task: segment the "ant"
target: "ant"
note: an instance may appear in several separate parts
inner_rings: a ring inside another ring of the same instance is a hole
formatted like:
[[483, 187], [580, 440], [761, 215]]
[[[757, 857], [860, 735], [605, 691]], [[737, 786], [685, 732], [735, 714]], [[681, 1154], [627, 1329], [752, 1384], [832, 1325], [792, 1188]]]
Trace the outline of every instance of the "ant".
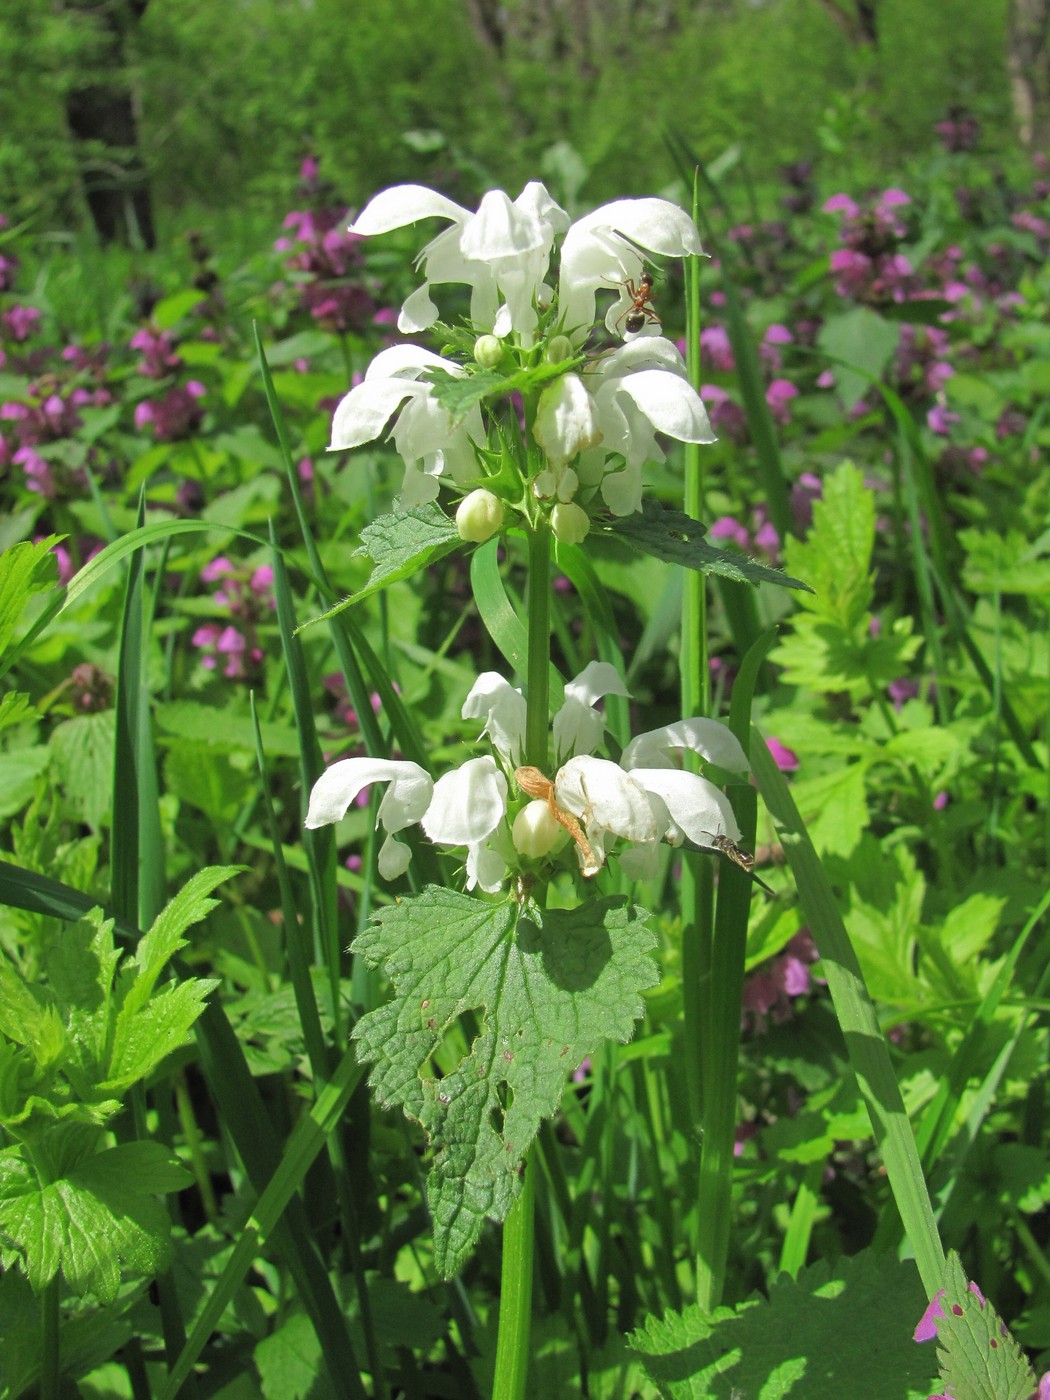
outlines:
[[659, 323], [659, 318], [650, 300], [654, 279], [648, 271], [643, 271], [639, 277], [637, 287], [633, 279], [626, 280], [622, 285], [627, 294], [631, 299], [631, 305], [621, 314], [616, 323], [617, 330], [623, 322], [625, 331], [632, 334], [641, 331], [646, 324]]

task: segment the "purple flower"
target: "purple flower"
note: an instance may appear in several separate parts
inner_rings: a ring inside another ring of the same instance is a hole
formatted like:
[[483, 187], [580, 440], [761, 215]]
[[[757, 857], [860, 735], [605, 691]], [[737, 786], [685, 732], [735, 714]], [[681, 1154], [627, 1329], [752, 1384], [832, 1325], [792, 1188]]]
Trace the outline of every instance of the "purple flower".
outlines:
[[135, 333], [130, 342], [131, 348], [142, 352], [142, 357], [137, 366], [138, 372], [147, 377], [158, 379], [164, 378], [183, 364], [180, 356], [175, 352], [173, 337], [169, 331], [156, 331], [149, 327], [144, 327]]
[[747, 550], [750, 545], [750, 536], [746, 527], [734, 518], [726, 516], [716, 519], [709, 528], [708, 533], [710, 539], [731, 540], [743, 550]]
[[736, 368], [727, 331], [721, 325], [712, 325], [701, 330], [700, 337], [701, 360], [704, 365], [716, 371], [731, 372]]
[[961, 416], [944, 405], [939, 403], [929, 409], [927, 413], [927, 423], [932, 432], [940, 436], [949, 436], [952, 427], [961, 422]]
[[785, 426], [790, 420], [790, 403], [792, 399], [798, 396], [798, 389], [789, 381], [782, 379], [774, 379], [767, 388], [765, 397], [775, 422]]
[[765, 741], [776, 765], [781, 772], [796, 772], [800, 767], [797, 755], [773, 736], [768, 736]]
[[150, 426], [156, 441], [174, 441], [187, 437], [200, 426], [203, 416], [203, 409], [198, 402], [206, 393], [205, 386], [198, 381], [191, 380], [182, 386], [174, 386], [163, 398], [142, 400], [136, 407], [134, 417], [135, 425], [140, 429]]
[[2, 320], [3, 325], [10, 338], [19, 342], [24, 342], [34, 332], [42, 318], [42, 313], [36, 308], [16, 304], [3, 313]]

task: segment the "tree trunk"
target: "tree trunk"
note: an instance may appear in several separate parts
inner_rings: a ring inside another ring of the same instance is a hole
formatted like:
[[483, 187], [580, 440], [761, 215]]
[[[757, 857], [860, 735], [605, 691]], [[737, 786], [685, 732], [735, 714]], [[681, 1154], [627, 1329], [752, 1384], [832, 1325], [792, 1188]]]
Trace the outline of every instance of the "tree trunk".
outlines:
[[1026, 147], [1041, 146], [1050, 141], [1050, 0], [1011, 0], [1009, 14], [1007, 64], [1016, 123], [1021, 141]]
[[154, 248], [156, 241], [149, 184], [139, 148], [135, 106], [124, 66], [127, 28], [143, 14], [148, 0], [63, 0], [63, 10], [90, 24], [93, 42], [86, 78], [68, 90], [65, 101], [67, 121], [74, 140], [82, 145], [81, 175], [87, 203], [101, 242]]

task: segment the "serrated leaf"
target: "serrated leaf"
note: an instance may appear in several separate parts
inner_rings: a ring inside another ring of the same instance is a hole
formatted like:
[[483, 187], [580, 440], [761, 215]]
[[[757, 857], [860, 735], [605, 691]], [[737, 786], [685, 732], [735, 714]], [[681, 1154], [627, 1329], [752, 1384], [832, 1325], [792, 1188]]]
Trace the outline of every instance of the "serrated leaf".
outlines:
[[17, 544], [0, 554], [0, 655], [6, 647], [28, 599], [34, 594], [53, 586], [57, 579], [57, 560], [51, 548], [65, 536], [52, 535], [33, 543], [25, 542]]
[[708, 1316], [698, 1305], [650, 1321], [628, 1339], [661, 1394], [679, 1400], [784, 1400], [842, 1400], [843, 1396], [897, 1397], [901, 1400], [927, 1400], [930, 1363], [911, 1337], [924, 1302], [915, 1266], [866, 1254], [837, 1262], [834, 1272], [826, 1261], [803, 1270], [795, 1281], [784, 1275], [773, 1285], [768, 1302], [751, 1297], [733, 1309], [721, 1308]]
[[373, 560], [374, 567], [364, 587], [323, 613], [301, 625], [298, 631], [331, 618], [382, 588], [412, 575], [463, 545], [455, 525], [435, 502], [420, 507], [381, 516], [361, 531], [361, 547], [354, 553], [365, 555]]
[[637, 550], [666, 562], [698, 571], [756, 585], [764, 582], [809, 592], [809, 585], [744, 555], [723, 550], [709, 544], [705, 541], [706, 526], [681, 512], [663, 506], [647, 497], [641, 511], [628, 516], [618, 517], [597, 528], [596, 532], [620, 538]]
[[432, 385], [431, 394], [450, 416], [453, 426], [459, 423], [474, 406], [489, 398], [503, 398], [515, 392], [524, 393], [534, 392], [581, 364], [584, 357], [577, 357], [553, 363], [543, 363], [518, 370], [507, 377], [495, 370], [478, 369], [463, 375], [454, 375], [442, 368], [431, 369], [420, 375], [420, 379]]
[[[361, 1018], [354, 1032], [362, 1059], [373, 1063], [370, 1080], [382, 1104], [398, 1104], [424, 1127], [434, 1152], [427, 1190], [434, 1220], [437, 1265], [446, 1277], [461, 1267], [487, 1216], [502, 1221], [520, 1189], [519, 1169], [542, 1118], [556, 1112], [567, 1074], [606, 1039], [626, 1041], [643, 1009], [640, 992], [658, 981], [647, 914], [618, 898], [595, 900], [574, 910], [542, 910], [532, 902], [491, 904], [434, 886], [381, 911], [353, 946], [371, 965], [382, 963], [394, 986], [394, 1000]], [[458, 1022], [462, 1030], [473, 1016], [477, 1026], [467, 1054], [440, 1075], [429, 1063]]]
[[190, 926], [203, 920], [220, 901], [209, 897], [219, 884], [241, 872], [242, 866], [208, 867], [191, 877], [160, 913], [140, 942], [131, 966], [135, 975], [124, 999], [123, 1009], [133, 1011], [143, 1005], [150, 994], [158, 976], [170, 958], [186, 943], [182, 935]]
[[945, 1289], [940, 1301], [941, 1318], [937, 1319], [937, 1352], [942, 1381], [961, 1400], [1030, 1400], [1036, 1389], [1036, 1378], [1026, 1358], [991, 1304], [971, 1291], [958, 1255], [952, 1251], [948, 1256]]
[[114, 1299], [124, 1269], [152, 1276], [166, 1265], [169, 1247], [170, 1218], [155, 1195], [181, 1189], [192, 1180], [170, 1150], [158, 1143], [138, 1142], [119, 1145], [77, 1162], [47, 1185], [17, 1147], [0, 1153], [0, 1235], [9, 1250], [15, 1250], [35, 1291], [47, 1284], [59, 1270], [76, 1296], [93, 1291], [103, 1303]]
[[168, 1055], [184, 1044], [193, 1025], [201, 1014], [206, 997], [220, 983], [211, 979], [194, 979], [161, 989], [144, 1007], [129, 1013], [126, 1003], [117, 1017], [112, 1050], [105, 1079], [98, 1085], [98, 1092], [119, 1095], [134, 1083], [148, 1075]]
[[36, 718], [38, 712], [29, 695], [22, 692], [8, 691], [0, 699], [0, 730], [31, 721]]
[[801, 606], [845, 628], [865, 617], [873, 594], [871, 562], [875, 536], [875, 495], [865, 487], [862, 471], [847, 461], [825, 479], [822, 497], [813, 506], [813, 524], [804, 541], [790, 538], [784, 542], [788, 566], [802, 573], [813, 585], [812, 593], [799, 599]]
[[96, 714], [76, 716], [56, 727], [50, 738], [50, 746], [54, 759], [55, 775], [73, 812], [93, 830], [98, 831], [110, 812], [113, 781], [115, 730], [115, 711], [109, 710]]

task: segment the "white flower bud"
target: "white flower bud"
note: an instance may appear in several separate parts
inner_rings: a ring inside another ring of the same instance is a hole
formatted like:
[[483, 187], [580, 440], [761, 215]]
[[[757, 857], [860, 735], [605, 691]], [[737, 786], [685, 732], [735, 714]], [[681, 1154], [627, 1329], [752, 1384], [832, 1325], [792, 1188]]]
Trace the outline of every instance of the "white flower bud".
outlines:
[[491, 369], [497, 367], [503, 358], [503, 347], [498, 337], [492, 334], [483, 334], [476, 340], [474, 348], [474, 359], [481, 367]]
[[583, 450], [597, 445], [602, 439], [595, 403], [579, 376], [570, 373], [559, 377], [541, 393], [533, 426], [533, 435], [553, 467], [561, 467]]
[[546, 348], [545, 357], [549, 363], [556, 364], [572, 358], [574, 354], [574, 349], [570, 338], [563, 334], [553, 336]]
[[555, 536], [560, 542], [572, 545], [580, 544], [589, 532], [591, 524], [590, 518], [585, 510], [576, 504], [570, 502], [556, 504], [551, 514], [551, 525]]
[[456, 511], [456, 524], [458, 533], [463, 540], [476, 543], [484, 543], [500, 531], [504, 520], [503, 502], [493, 493], [483, 488], [474, 490], [465, 497]]
[[514, 846], [522, 855], [532, 858], [542, 857], [550, 853], [563, 834], [563, 829], [553, 815], [547, 802], [536, 798], [527, 804], [516, 816], [512, 829], [512, 838]]

